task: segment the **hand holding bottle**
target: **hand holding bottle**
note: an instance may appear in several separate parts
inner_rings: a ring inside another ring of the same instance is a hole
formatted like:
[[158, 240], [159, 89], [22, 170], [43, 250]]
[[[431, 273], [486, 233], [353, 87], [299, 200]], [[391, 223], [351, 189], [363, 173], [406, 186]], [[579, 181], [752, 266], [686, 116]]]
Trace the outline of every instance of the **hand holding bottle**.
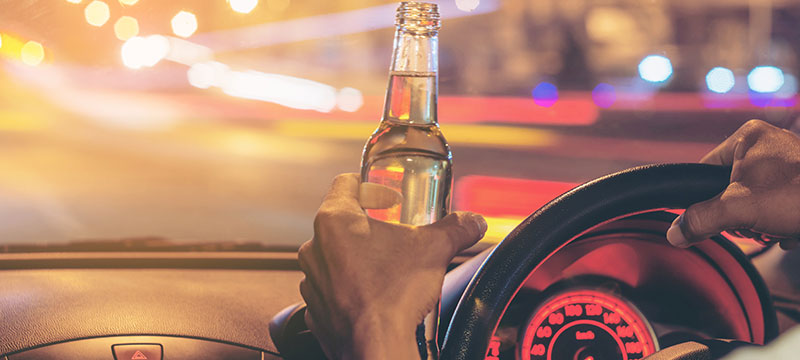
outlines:
[[330, 359], [413, 359], [419, 357], [414, 334], [415, 327], [433, 308], [438, 300], [446, 268], [455, 254], [477, 242], [486, 230], [486, 223], [480, 215], [464, 212], [456, 212], [431, 225], [415, 226], [388, 223], [370, 218], [361, 207], [390, 207], [400, 198], [395, 191], [374, 185], [359, 188], [359, 177], [355, 174], [343, 174], [335, 179], [315, 218], [313, 239], [301, 246], [298, 255], [301, 267], [306, 276], [300, 285], [300, 291], [308, 306], [305, 320]]

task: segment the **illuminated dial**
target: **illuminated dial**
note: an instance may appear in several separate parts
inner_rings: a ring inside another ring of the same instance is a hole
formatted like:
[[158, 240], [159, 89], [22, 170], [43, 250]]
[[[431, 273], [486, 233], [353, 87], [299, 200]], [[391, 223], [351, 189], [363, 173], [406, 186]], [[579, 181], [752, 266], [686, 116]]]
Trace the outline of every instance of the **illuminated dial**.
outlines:
[[657, 343], [651, 327], [638, 310], [631, 304], [613, 295], [596, 290], [580, 289], [561, 293], [549, 299], [538, 308], [529, 320], [520, 349], [522, 360], [619, 360], [641, 359], [657, 351]]

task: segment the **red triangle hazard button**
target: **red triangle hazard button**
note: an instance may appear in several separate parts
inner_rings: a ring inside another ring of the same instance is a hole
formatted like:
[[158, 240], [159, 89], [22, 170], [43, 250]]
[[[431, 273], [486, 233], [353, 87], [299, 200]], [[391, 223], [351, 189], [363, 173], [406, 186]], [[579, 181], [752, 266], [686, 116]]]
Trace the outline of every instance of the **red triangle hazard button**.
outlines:
[[162, 360], [163, 349], [161, 344], [146, 344], [116, 344], [112, 346], [112, 350], [115, 360]]

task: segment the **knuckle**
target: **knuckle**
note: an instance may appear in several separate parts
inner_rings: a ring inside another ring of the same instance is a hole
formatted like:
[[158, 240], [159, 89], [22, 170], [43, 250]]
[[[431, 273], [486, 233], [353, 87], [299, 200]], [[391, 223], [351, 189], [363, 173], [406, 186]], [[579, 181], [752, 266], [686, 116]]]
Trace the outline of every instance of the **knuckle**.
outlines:
[[469, 216], [470, 215], [458, 213], [456, 214], [457, 220], [452, 228], [451, 236], [456, 238], [452, 240], [458, 240], [466, 238], [472, 235], [468, 228], [472, 225]]
[[334, 178], [333, 182], [335, 182], [340, 181], [346, 179], [351, 176], [353, 175], [349, 173], [340, 173], [342, 174], [337, 174]]
[[354, 173], [342, 173], [335, 176], [332, 182], [332, 185], [335, 184], [346, 181], [348, 181], [352, 178], [359, 178], [359, 175]]
[[305, 242], [299, 247], [298, 252], [298, 257], [304, 257], [310, 255], [308, 254], [311, 250], [312, 242], [312, 240], [310, 240]]
[[334, 210], [322, 207], [315, 216], [314, 221], [314, 225], [315, 229], [321, 228], [328, 224], [337, 222], [336, 221], [337, 214]]
[[742, 131], [743, 130], [748, 133], [759, 133], [771, 128], [772, 126], [766, 122], [762, 120], [758, 119], [751, 119], [746, 122], [742, 127]]
[[445, 230], [443, 238], [452, 252], [457, 251], [461, 244], [467, 242], [472, 235], [470, 231], [466, 227], [463, 220], [459, 214], [459, 221], [455, 222], [452, 226]]
[[311, 241], [308, 241], [302, 244], [298, 252], [298, 262], [301, 268], [304, 273], [308, 274], [309, 266], [308, 266], [312, 261], [313, 256], [311, 247], [313, 246]]

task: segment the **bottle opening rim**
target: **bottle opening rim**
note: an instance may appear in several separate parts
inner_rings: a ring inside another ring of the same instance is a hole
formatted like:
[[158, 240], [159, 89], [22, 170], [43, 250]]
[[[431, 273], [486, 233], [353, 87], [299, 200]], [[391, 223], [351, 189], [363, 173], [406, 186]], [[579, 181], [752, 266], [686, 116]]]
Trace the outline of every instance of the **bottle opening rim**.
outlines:
[[409, 33], [422, 35], [425, 34], [435, 34], [440, 28], [440, 16], [438, 10], [438, 5], [433, 3], [419, 2], [401, 2], [397, 10], [396, 19], [396, 24], [399, 30]]

